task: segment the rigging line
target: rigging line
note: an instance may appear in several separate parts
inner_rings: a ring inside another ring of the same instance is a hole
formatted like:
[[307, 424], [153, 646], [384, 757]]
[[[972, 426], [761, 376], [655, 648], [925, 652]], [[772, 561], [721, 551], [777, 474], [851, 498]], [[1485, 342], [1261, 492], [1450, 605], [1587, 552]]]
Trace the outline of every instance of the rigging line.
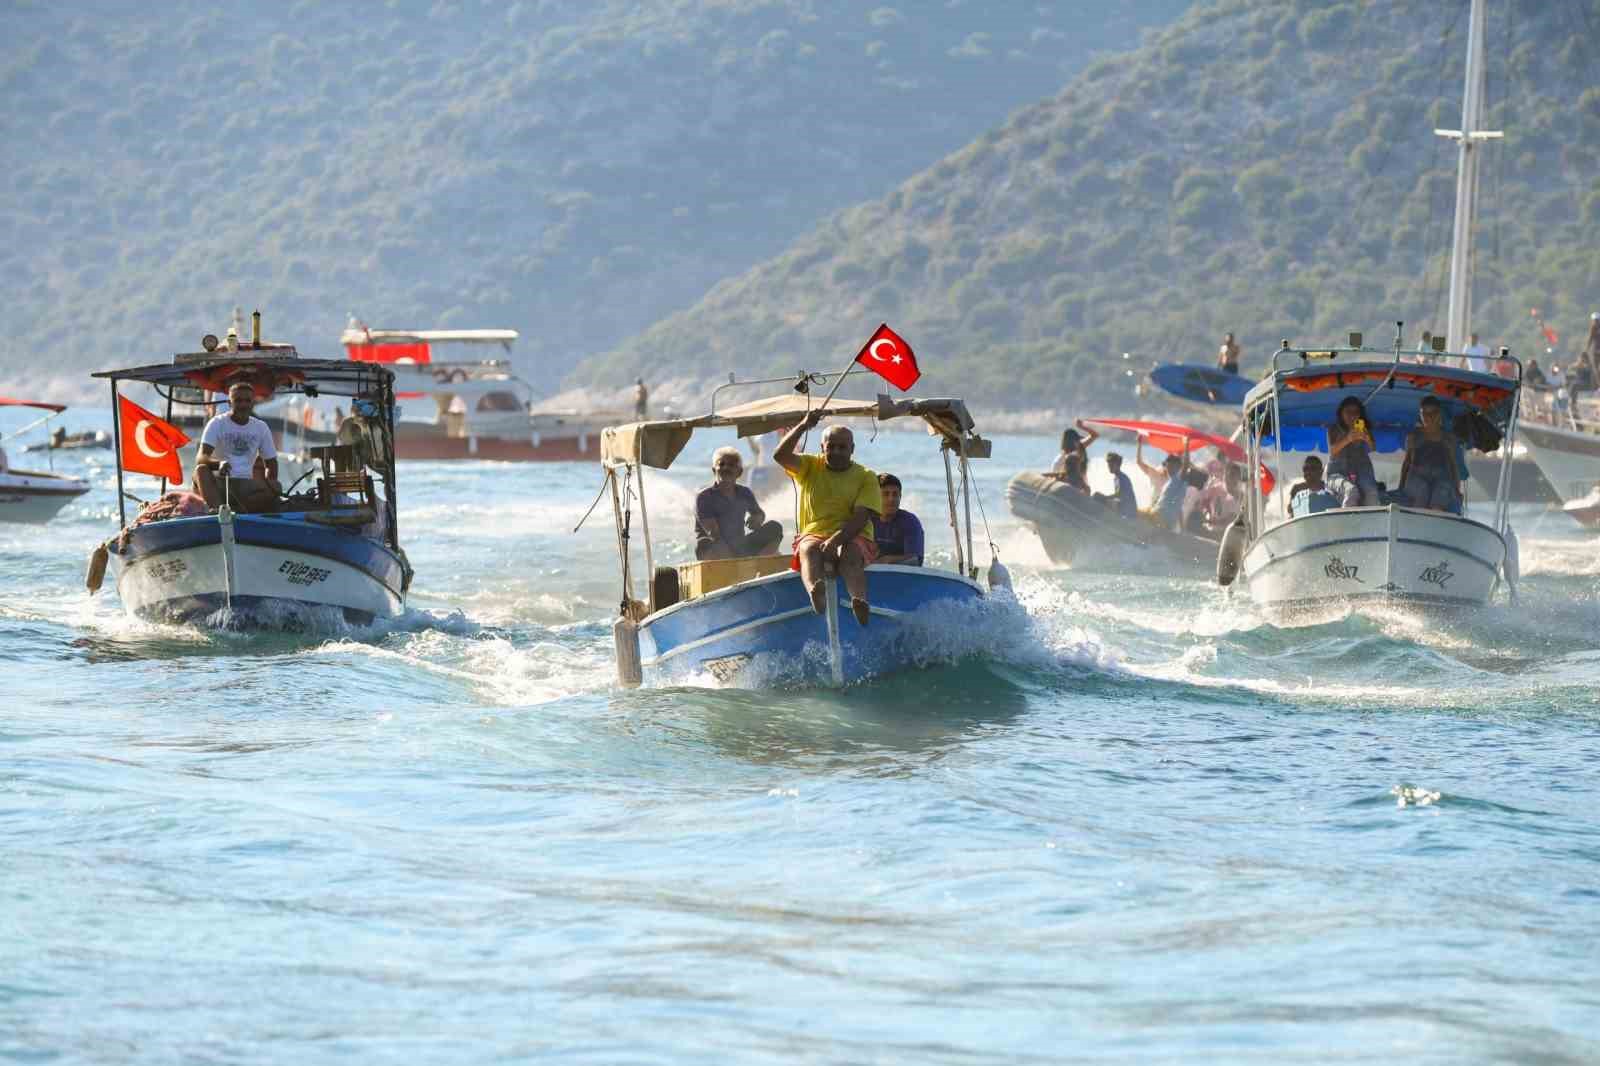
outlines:
[[986, 537], [993, 555], [998, 556], [998, 549], [993, 539], [987, 519], [981, 492], [975, 477], [971, 481], [972, 492], [979, 505], [980, 514], [985, 530]]
[[605, 472], [601, 487], [596, 497], [572, 531], [575, 534], [580, 531], [597, 506], [609, 486], [614, 475], [614, 471], [608, 467]]

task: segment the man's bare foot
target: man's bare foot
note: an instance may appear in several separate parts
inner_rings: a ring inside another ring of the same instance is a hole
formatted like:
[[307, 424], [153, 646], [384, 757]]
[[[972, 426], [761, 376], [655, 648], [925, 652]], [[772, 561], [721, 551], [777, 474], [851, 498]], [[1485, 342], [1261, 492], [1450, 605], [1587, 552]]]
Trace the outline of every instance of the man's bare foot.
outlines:
[[870, 618], [870, 606], [867, 599], [853, 598], [851, 604], [852, 613], [858, 623], [862, 626], [866, 626]]
[[813, 582], [809, 590], [809, 594], [812, 606], [816, 614], [820, 615], [824, 614], [826, 607], [825, 588], [823, 580], [819, 579]]

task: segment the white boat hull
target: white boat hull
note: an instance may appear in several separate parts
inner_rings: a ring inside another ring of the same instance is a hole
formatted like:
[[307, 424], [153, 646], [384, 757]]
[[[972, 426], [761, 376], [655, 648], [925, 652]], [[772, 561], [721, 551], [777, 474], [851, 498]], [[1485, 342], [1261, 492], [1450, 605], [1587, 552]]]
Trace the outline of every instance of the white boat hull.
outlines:
[[332, 609], [356, 624], [399, 615], [405, 605], [396, 566], [388, 565], [393, 556], [381, 547], [371, 547], [367, 566], [355, 565], [320, 551], [302, 551], [283, 544], [247, 544], [237, 540], [158, 548], [128, 557], [118, 550], [111, 553], [110, 562], [118, 593], [127, 612], [146, 621], [181, 622], [204, 620], [225, 607], [255, 623], [269, 625], [292, 623], [309, 609]]
[[1518, 427], [1519, 440], [1524, 444], [1545, 477], [1564, 503], [1585, 498], [1600, 484], [1600, 435], [1533, 422], [1523, 422]]
[[84, 481], [47, 474], [18, 471], [0, 472], [0, 522], [37, 524], [47, 522], [69, 503], [88, 492], [90, 486]]
[[1443, 606], [1476, 606], [1488, 603], [1505, 560], [1505, 542], [1499, 533], [1478, 521], [1445, 513], [1394, 506], [1379, 508], [1338, 509], [1295, 518], [1271, 528], [1249, 544], [1243, 556], [1241, 572], [1253, 602], [1262, 608], [1290, 610], [1372, 599], [1404, 601]]

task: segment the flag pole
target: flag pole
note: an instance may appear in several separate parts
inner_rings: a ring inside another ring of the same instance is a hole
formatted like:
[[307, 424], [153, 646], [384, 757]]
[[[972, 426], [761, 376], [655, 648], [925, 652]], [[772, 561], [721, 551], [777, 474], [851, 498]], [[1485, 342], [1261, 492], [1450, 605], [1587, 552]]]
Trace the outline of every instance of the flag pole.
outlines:
[[853, 356], [849, 363], [839, 372], [833, 385], [817, 409], [819, 413], [824, 410], [837, 392], [852, 366], [856, 364], [857, 358]]

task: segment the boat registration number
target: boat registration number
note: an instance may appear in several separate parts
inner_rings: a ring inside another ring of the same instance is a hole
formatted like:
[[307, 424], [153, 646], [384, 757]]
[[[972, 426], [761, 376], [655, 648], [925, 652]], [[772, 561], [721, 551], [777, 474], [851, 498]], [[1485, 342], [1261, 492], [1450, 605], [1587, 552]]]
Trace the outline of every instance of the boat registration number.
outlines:
[[285, 561], [280, 565], [278, 573], [285, 575], [289, 583], [297, 585], [307, 586], [325, 581], [331, 574], [331, 570], [293, 561]]

